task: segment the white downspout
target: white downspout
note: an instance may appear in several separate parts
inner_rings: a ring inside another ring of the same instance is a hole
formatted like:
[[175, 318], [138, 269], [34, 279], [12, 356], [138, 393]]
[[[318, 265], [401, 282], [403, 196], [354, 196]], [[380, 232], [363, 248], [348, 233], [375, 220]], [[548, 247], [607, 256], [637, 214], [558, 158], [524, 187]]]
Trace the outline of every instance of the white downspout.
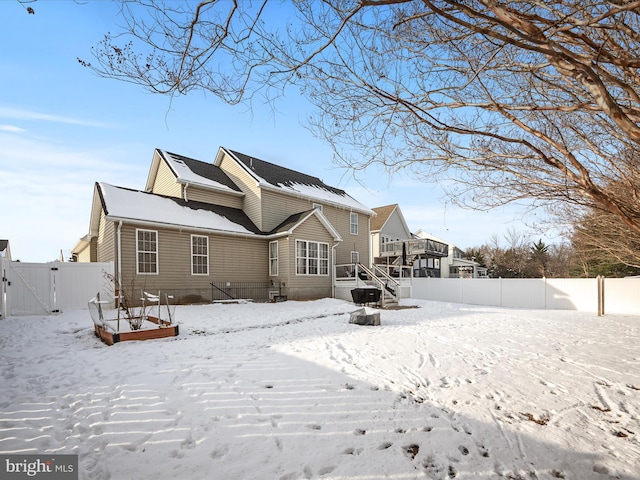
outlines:
[[[117, 269], [118, 297], [122, 296], [122, 272], [121, 249], [121, 229], [123, 224], [122, 220], [120, 220], [117, 229]], [[120, 303], [118, 301], [118, 309]]]
[[187, 194], [187, 189], [189, 185], [189, 183], [185, 183], [184, 185], [183, 196], [184, 200], [187, 201], [188, 201]]
[[336, 278], [336, 274], [335, 270], [336, 262], [335, 249], [339, 244], [340, 243], [336, 243], [331, 247], [332, 255], [332, 271], [331, 275], [332, 281], [332, 298], [335, 298], [335, 296], [336, 290], [335, 292], [336, 284], [335, 285]]

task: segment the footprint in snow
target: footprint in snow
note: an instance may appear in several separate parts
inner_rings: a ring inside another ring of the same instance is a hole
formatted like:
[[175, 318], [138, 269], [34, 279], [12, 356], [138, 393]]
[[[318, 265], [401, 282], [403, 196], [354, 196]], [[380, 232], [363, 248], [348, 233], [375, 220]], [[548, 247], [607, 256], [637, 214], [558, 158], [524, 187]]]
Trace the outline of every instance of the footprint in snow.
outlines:
[[488, 449], [483, 445], [481, 444], [477, 444], [477, 447], [479, 452], [481, 456], [487, 458], [490, 456], [489, 453]]
[[319, 468], [318, 474], [319, 476], [323, 476], [333, 472], [336, 468], [336, 466], [327, 466], [320, 469]]
[[406, 456], [411, 460], [412, 460], [416, 457], [419, 452], [420, 448], [419, 445], [415, 444], [411, 444], [409, 445], [403, 446], [402, 449]]
[[351, 447], [346, 449], [342, 452], [342, 453], [346, 455], [357, 455], [361, 454], [364, 450], [361, 448], [356, 449], [356, 448]]

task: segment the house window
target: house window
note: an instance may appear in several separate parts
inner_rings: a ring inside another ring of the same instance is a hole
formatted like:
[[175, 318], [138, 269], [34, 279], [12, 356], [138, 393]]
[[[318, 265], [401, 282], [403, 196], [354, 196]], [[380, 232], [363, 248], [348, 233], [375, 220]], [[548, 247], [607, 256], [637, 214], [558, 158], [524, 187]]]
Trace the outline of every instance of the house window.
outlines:
[[321, 212], [323, 212], [323, 204], [313, 203], [313, 209], [316, 209], [320, 211]]
[[328, 275], [329, 253], [329, 247], [327, 243], [314, 242], [301, 240], [296, 240], [296, 274], [301, 275]]
[[278, 276], [278, 241], [273, 241], [269, 243], [269, 272], [270, 276]]
[[359, 252], [357, 251], [351, 251], [351, 263], [354, 264], [359, 263]]
[[206, 236], [191, 235], [192, 275], [209, 275], [208, 237]]
[[137, 269], [137, 274], [158, 274], [158, 235], [157, 231], [137, 229], [136, 232]]
[[351, 212], [350, 217], [350, 233], [354, 235], [358, 235], [358, 214], [353, 212]]

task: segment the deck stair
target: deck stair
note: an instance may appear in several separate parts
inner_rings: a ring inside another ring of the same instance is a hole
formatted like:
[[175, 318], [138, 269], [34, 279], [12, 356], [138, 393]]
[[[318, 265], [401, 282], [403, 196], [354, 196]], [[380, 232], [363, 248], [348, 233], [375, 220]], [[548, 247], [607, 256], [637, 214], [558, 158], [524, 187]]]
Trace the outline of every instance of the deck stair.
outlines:
[[366, 284], [372, 286], [379, 288], [382, 292], [380, 298], [380, 307], [383, 308], [391, 306], [397, 306], [399, 301], [399, 282], [382, 269], [375, 265], [373, 265], [371, 269], [361, 263], [357, 265], [359, 269], [367, 274]]

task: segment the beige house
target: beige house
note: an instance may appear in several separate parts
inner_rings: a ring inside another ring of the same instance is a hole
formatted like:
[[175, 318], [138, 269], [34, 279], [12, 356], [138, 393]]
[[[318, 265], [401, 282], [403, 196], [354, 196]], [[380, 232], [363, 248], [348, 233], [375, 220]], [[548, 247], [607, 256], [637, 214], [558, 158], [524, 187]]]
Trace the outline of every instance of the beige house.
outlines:
[[290, 299], [312, 299], [332, 296], [336, 265], [351, 263], [353, 258], [369, 259], [369, 224], [374, 212], [351, 197], [344, 191], [327, 185], [317, 178], [221, 147], [212, 164], [155, 149], [144, 192], [101, 183], [95, 185], [89, 232], [72, 251], [74, 259], [81, 262], [114, 261], [116, 282], [124, 291], [161, 290], [173, 295], [177, 302], [207, 301], [216, 298], [237, 298], [240, 286], [253, 286], [240, 297], [259, 296], [258, 285], [266, 285], [269, 294], [285, 295]]

